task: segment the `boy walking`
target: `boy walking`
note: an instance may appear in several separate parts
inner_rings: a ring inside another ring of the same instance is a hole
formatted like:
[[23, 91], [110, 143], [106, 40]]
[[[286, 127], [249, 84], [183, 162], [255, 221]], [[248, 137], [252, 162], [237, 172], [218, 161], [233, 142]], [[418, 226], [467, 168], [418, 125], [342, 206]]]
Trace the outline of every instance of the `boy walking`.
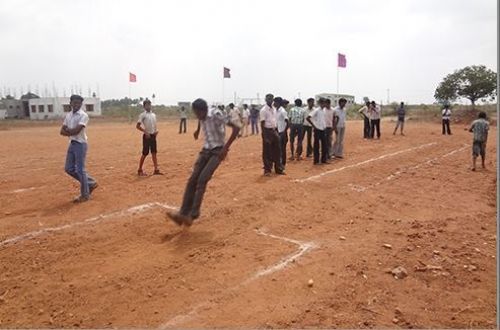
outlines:
[[343, 159], [343, 150], [345, 131], [346, 113], [345, 106], [348, 101], [344, 98], [340, 98], [337, 106], [334, 111], [334, 122], [333, 126], [335, 131], [336, 136], [335, 143], [333, 146], [333, 155], [337, 158]]
[[181, 106], [181, 107], [180, 111], [179, 109], [180, 115], [179, 134], [188, 132], [187, 131], [187, 112], [184, 106]]
[[452, 135], [450, 128], [450, 124], [451, 110], [449, 104], [445, 104], [444, 108], [442, 111], [442, 134], [444, 135], [449, 134], [447, 135]]
[[485, 168], [485, 162], [486, 144], [488, 136], [489, 126], [485, 112], [480, 112], [477, 119], [473, 122], [469, 130], [469, 131], [473, 133], [472, 158], [472, 171], [476, 171], [476, 161], [478, 156], [481, 155], [482, 164], [482, 168]]
[[[203, 131], [205, 139], [202, 149], [194, 166], [193, 171], [187, 183], [183, 198], [182, 205], [179, 212], [167, 212], [167, 216], [178, 225], [191, 226], [194, 220], [200, 216], [200, 209], [205, 191], [208, 183], [216, 169], [225, 158], [231, 145], [238, 135], [239, 127], [227, 119], [227, 117], [220, 109], [209, 109], [206, 101], [202, 99], [197, 99], [192, 104], [192, 108], [196, 116]], [[232, 127], [232, 131], [229, 139], [225, 144], [225, 125]], [[199, 127], [193, 136], [197, 139], [199, 134]]]
[[323, 108], [324, 106], [324, 98], [319, 100], [320, 107], [315, 109], [308, 115], [307, 120], [310, 123], [314, 130], [314, 144], [313, 148], [314, 160], [314, 165], [324, 164], [328, 164], [328, 153], [326, 134], [325, 135], [326, 123], [325, 112]]
[[[295, 158], [300, 161], [302, 153], [303, 133], [303, 126], [305, 118], [305, 111], [302, 107], [302, 100], [297, 98], [294, 102], [295, 106], [290, 110], [289, 117], [291, 125], [290, 132], [290, 147], [291, 155], [290, 160], [294, 160]], [[297, 136], [297, 147], [294, 155], [294, 143]]]
[[89, 121], [89, 117], [81, 108], [84, 99], [79, 95], [71, 95], [70, 102], [71, 111], [66, 115], [60, 131], [61, 135], [69, 137], [70, 142], [67, 153], [65, 165], [65, 172], [76, 180], [80, 182], [80, 195], [74, 199], [75, 204], [88, 201], [92, 192], [97, 188], [98, 184], [86, 171], [85, 166], [86, 156], [88, 147], [87, 142], [86, 128]]
[[401, 134], [402, 135], [404, 136], [403, 129], [404, 129], [404, 125], [406, 109], [405, 110], [404, 102], [401, 102], [399, 107], [397, 110], [397, 124], [394, 130], [393, 135], [395, 135], [397, 131], [397, 130], [400, 126]]
[[266, 103], [260, 111], [260, 117], [263, 146], [263, 155], [262, 153], [264, 172], [264, 176], [270, 176], [273, 163], [276, 174], [281, 175], [285, 175], [280, 159], [280, 153], [279, 136], [277, 128], [277, 118], [276, 111], [272, 106], [274, 96], [271, 94], [267, 94], [265, 99]]
[[306, 157], [310, 157], [313, 153], [312, 136], [312, 127], [310, 123], [307, 119], [307, 118], [311, 113], [314, 109], [314, 105], [315, 101], [312, 97], [307, 100], [307, 106], [305, 110], [304, 117], [303, 130], [304, 130], [303, 134], [306, 138]]
[[158, 132], [156, 124], [156, 116], [151, 110], [151, 101], [146, 99], [143, 103], [144, 111], [140, 114], [136, 125], [136, 129], [143, 132], [142, 143], [143, 144], [142, 153], [139, 164], [138, 173], [139, 176], [144, 176], [148, 175], [143, 171], [143, 164], [150, 151], [151, 153], [154, 166], [154, 170], [153, 175], [162, 175], [158, 167], [157, 156], [157, 143], [156, 139]]

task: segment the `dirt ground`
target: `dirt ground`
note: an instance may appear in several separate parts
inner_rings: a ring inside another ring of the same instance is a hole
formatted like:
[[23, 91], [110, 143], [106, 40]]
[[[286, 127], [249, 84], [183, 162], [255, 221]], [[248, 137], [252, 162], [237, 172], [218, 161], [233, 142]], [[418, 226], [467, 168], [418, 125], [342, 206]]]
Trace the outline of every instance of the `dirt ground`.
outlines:
[[[190, 121], [187, 135], [177, 135], [177, 123], [162, 121], [158, 138], [160, 166], [165, 175], [140, 178], [135, 175], [141, 148], [140, 134], [130, 124], [90, 122], [87, 169], [101, 184], [88, 203], [76, 205], [71, 202], [78, 193], [78, 184], [63, 172], [67, 140], [58, 135], [59, 127], [18, 127], [0, 132], [0, 327], [71, 327], [94, 328], [112, 327], [199, 328], [228, 327], [273, 328], [359, 328], [382, 327], [424, 328], [496, 328], [496, 127], [492, 127], [487, 148], [487, 169], [470, 172], [471, 136], [462, 125], [451, 126], [455, 135], [442, 137], [440, 124], [409, 121], [406, 126], [406, 136], [392, 135], [393, 122], [382, 122], [382, 140], [362, 140], [362, 122], [347, 122], [345, 158], [329, 165], [313, 166], [311, 160], [287, 163], [287, 176], [262, 177], [260, 136], [239, 138], [209, 184], [200, 219], [189, 229], [180, 229], [165, 219], [165, 210], [180, 205], [185, 184], [202, 142], [192, 139], [194, 121]], [[399, 279], [390, 272], [399, 265], [407, 271]], [[152, 173], [151, 158], [146, 159], [146, 172]]]

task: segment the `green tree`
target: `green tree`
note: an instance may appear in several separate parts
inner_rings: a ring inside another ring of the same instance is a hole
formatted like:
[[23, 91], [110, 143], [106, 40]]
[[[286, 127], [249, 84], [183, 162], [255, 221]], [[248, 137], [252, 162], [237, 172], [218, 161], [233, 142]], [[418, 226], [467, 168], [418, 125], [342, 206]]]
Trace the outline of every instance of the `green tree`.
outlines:
[[494, 100], [496, 96], [497, 80], [496, 73], [482, 65], [475, 66], [470, 66], [466, 67], [446, 76], [436, 89], [434, 96], [439, 102], [451, 102], [459, 98], [468, 98], [474, 107], [476, 101], [481, 100], [486, 101], [487, 99]]

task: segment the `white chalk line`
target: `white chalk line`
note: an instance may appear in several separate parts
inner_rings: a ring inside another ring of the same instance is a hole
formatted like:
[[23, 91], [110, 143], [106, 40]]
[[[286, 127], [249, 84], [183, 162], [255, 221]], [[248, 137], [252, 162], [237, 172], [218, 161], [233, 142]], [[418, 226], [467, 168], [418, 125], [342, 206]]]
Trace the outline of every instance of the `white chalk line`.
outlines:
[[44, 234], [65, 230], [80, 226], [96, 223], [108, 219], [118, 217], [122, 217], [147, 211], [155, 207], [160, 207], [164, 209], [177, 210], [177, 208], [164, 203], [152, 202], [131, 207], [130, 208], [96, 216], [80, 221], [59, 226], [45, 228], [9, 238], [0, 242], [0, 247], [18, 242], [35, 238]]
[[24, 188], [16, 189], [9, 192], [14, 194], [16, 193], [20, 193], [30, 191], [41, 188], [39, 187], [27, 187], [29, 188]]
[[391, 174], [384, 179], [372, 184], [365, 186], [353, 184], [348, 184], [352, 190], [359, 192], [363, 192], [367, 190], [377, 186], [383, 183], [391, 180], [403, 174], [403, 172], [410, 170], [414, 170], [426, 165], [431, 165], [440, 159], [448, 157], [465, 149], [469, 147], [469, 145], [465, 145], [461, 147], [453, 150], [442, 155], [431, 158], [428, 159], [415, 165], [409, 166], [395, 172]]
[[[266, 236], [293, 244], [298, 245], [298, 250], [290, 255], [283, 258], [279, 261], [263, 269], [258, 271], [247, 279], [236, 285], [226, 290], [223, 294], [240, 289], [245, 286], [260, 278], [282, 270], [311, 250], [319, 246], [313, 242], [305, 242], [292, 239], [271, 234], [259, 229], [255, 230], [258, 235]], [[192, 320], [198, 315], [198, 311], [209, 304], [209, 299], [196, 305], [187, 313], [178, 315], [170, 319], [166, 322], [159, 326], [159, 329], [163, 329], [171, 327], [175, 327], [190, 320]]]
[[334, 173], [342, 171], [348, 169], [357, 167], [373, 162], [398, 155], [404, 153], [416, 150], [435, 145], [438, 144], [435, 142], [425, 144], [407, 149], [405, 149], [392, 153], [386, 154], [373, 158], [357, 163], [330, 170], [319, 174], [302, 179], [296, 179], [292, 181], [301, 183], [309, 181], [315, 181], [319, 179], [324, 176]]

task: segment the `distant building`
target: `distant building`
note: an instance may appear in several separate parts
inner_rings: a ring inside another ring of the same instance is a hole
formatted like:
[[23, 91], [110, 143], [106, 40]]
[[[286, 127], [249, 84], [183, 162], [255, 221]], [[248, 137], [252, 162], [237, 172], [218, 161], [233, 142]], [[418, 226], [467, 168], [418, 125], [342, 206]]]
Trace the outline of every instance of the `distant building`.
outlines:
[[2, 100], [3, 105], [6, 110], [6, 118], [23, 118], [25, 117], [22, 109], [22, 102], [19, 100], [9, 97]]
[[[30, 119], [35, 120], [39, 120], [60, 118], [64, 117], [67, 112], [71, 111], [69, 97], [45, 97], [41, 98], [33, 98], [28, 101], [29, 115]], [[99, 98], [90, 97], [86, 97], [83, 102], [82, 109], [91, 117], [102, 115], [101, 108], [101, 102]]]
[[346, 106], [353, 105], [355, 102], [355, 97], [351, 95], [342, 94], [328, 93], [322, 93], [315, 96], [316, 101], [317, 101], [321, 98], [326, 98], [331, 100], [331, 104], [335, 106], [338, 104], [338, 100], [341, 98], [346, 98], [347, 102]]

